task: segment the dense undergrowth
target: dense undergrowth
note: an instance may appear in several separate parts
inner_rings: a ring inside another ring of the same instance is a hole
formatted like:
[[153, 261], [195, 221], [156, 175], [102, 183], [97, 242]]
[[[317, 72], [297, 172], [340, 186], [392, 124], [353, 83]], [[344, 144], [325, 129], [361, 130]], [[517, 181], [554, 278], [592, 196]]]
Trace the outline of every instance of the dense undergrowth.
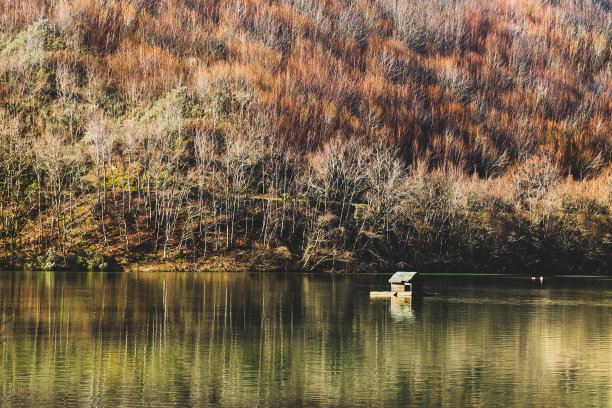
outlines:
[[606, 273], [611, 263], [612, 147], [612, 5], [608, 0], [428, 1], [210, 0], [27, 0], [0, 2], [0, 262], [7, 267], [102, 269], [160, 262], [185, 267], [208, 267], [217, 259], [240, 259], [245, 268], [293, 268], [340, 270], [411, 268], [464, 271], [487, 270]]

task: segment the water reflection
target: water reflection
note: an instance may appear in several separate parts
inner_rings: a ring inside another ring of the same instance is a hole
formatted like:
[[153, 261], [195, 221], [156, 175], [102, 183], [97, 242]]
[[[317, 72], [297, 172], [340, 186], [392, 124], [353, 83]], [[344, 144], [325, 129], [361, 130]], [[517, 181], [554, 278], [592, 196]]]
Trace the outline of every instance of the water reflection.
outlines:
[[390, 314], [394, 321], [399, 322], [409, 322], [415, 320], [415, 312], [412, 305], [412, 298], [403, 298], [392, 297], [390, 300]]
[[439, 296], [424, 299], [419, 309], [401, 299], [369, 300], [369, 292], [388, 277], [356, 276], [221, 274], [142, 274], [14, 272], [0, 274], [0, 312], [8, 317], [14, 314], [16, 319], [7, 325], [0, 348], [0, 401], [8, 406], [55, 405], [127, 406], [188, 405], [265, 406], [377, 405], [462, 406], [599, 406], [610, 405], [612, 377], [612, 292], [600, 283], [576, 286], [541, 286], [518, 280], [480, 282], [429, 280], [429, 290], [440, 292]]

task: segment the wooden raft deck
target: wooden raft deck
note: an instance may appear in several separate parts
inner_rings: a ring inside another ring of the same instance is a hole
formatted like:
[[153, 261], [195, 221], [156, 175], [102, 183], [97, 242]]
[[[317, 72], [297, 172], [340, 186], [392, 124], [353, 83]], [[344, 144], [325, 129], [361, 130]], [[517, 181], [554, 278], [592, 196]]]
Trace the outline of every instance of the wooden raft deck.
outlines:
[[375, 297], [379, 298], [386, 297], [412, 297], [412, 292], [410, 291], [401, 292], [399, 291], [371, 291], [370, 293], [370, 297]]

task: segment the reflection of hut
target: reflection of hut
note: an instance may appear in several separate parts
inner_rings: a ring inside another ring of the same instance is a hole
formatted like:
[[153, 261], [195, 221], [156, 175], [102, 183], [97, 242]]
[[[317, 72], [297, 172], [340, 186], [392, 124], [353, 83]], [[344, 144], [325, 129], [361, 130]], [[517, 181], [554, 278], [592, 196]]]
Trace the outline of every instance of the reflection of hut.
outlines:
[[413, 321], [415, 318], [415, 313], [412, 306], [412, 297], [391, 297], [390, 306], [390, 314], [393, 320], [397, 322], [402, 322]]
[[391, 292], [416, 292], [420, 291], [421, 287], [421, 281], [420, 277], [417, 272], [397, 272], [388, 280], [391, 285]]

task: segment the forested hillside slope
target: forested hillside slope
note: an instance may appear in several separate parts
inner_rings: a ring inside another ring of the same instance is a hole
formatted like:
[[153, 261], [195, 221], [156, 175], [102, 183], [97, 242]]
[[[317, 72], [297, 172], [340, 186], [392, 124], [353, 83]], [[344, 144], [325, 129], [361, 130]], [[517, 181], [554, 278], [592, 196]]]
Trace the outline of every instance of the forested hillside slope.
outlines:
[[0, 262], [8, 268], [132, 268], [158, 264], [158, 268], [360, 270], [413, 267], [425, 270], [516, 270], [606, 272], [612, 261], [612, 171], [612, 3], [608, 0], [355, 0], [7, 0], [0, 3]]

